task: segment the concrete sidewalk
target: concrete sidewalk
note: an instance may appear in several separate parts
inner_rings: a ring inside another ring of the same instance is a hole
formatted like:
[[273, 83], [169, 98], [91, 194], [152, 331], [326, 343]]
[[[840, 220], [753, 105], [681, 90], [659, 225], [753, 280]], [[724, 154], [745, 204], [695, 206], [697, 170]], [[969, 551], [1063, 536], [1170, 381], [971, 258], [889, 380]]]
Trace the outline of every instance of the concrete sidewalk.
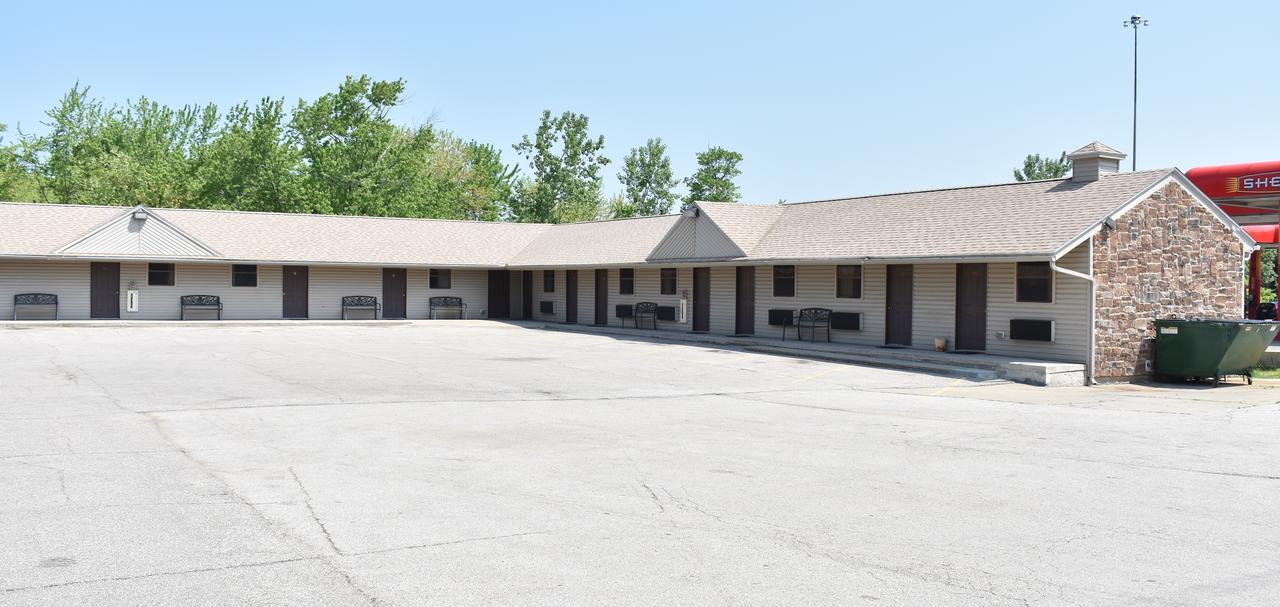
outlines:
[[547, 329], [609, 335], [625, 339], [700, 344], [736, 348], [748, 351], [801, 357], [819, 360], [906, 370], [981, 380], [1003, 379], [1040, 386], [1085, 386], [1085, 368], [1082, 364], [1047, 361], [982, 354], [965, 354], [904, 348], [882, 348], [835, 342], [831, 343], [781, 339], [781, 333], [777, 337], [761, 336], [726, 336], [667, 330], [634, 329], [577, 324], [551, 324], [535, 321], [509, 321], [514, 324]]

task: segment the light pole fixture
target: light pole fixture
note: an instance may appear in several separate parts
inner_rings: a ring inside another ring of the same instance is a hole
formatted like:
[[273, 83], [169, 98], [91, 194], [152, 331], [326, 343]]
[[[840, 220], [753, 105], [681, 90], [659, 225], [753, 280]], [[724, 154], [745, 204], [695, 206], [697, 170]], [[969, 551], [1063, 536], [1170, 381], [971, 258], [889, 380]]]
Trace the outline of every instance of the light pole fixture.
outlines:
[[1123, 22], [1123, 27], [1132, 27], [1134, 35], [1133, 85], [1133, 110], [1132, 143], [1130, 153], [1131, 163], [1131, 170], [1136, 171], [1136, 147], [1137, 125], [1137, 95], [1138, 87], [1137, 83], [1138, 69], [1138, 30], [1149, 25], [1149, 20], [1145, 19], [1138, 15], [1133, 15]]

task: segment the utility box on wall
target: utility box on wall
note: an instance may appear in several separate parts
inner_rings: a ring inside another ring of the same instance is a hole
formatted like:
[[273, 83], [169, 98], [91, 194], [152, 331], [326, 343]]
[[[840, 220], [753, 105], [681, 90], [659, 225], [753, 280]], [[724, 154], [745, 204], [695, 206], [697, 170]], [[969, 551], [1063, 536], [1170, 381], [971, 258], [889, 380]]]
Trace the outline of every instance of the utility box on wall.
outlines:
[[126, 312], [135, 313], [139, 311], [139, 291], [134, 289], [130, 289], [126, 291]]

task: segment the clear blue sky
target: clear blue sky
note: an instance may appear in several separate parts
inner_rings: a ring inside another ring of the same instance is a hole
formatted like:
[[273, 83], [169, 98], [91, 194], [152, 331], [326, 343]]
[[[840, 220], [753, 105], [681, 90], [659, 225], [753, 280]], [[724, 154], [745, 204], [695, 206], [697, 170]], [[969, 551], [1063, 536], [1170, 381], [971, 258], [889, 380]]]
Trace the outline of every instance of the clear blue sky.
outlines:
[[258, 2], [81, 3], [19, 2], [5, 6], [0, 43], [6, 65], [0, 90], [0, 122], [37, 131], [44, 112], [77, 79], [111, 102], [146, 95], [165, 103], [213, 102], [223, 106], [264, 96], [311, 99], [334, 89], [347, 73], [407, 79], [409, 100], [395, 117], [404, 122], [434, 121], [464, 137], [498, 144], [513, 161], [510, 145], [534, 129], [541, 109], [582, 111], [606, 140], [609, 191], [619, 190], [613, 171], [627, 150], [657, 135], [668, 142], [678, 175], [692, 171], [696, 151], [717, 144], [745, 154], [740, 184], [746, 201], [800, 200], [1011, 180], [1010, 172], [1028, 152], [1058, 153], [1097, 139], [1127, 152], [1130, 148], [1131, 32], [1120, 24], [1133, 11], [1152, 19], [1142, 34], [1138, 168], [1280, 159], [1280, 81], [1275, 66], [1280, 3], [1162, 2], [1133, 7], [1112, 2], [1031, 2], [974, 8], [965, 3], [744, 2], [713, 4], [690, 2], [478, 3]]

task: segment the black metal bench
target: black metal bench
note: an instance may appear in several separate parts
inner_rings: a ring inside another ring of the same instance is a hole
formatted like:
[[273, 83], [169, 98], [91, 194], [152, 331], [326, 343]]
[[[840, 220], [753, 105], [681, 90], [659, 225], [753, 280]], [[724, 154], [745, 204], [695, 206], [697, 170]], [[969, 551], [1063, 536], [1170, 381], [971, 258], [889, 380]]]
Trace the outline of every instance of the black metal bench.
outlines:
[[219, 296], [213, 295], [184, 295], [180, 297], [180, 320], [186, 320], [187, 310], [203, 310], [216, 311], [216, 319], [221, 321], [222, 317], [223, 306]]
[[634, 305], [632, 312], [633, 321], [637, 329], [641, 328], [641, 323], [646, 320], [650, 323], [652, 329], [656, 330], [658, 306], [655, 302], [639, 302]]
[[[58, 299], [57, 294], [39, 293], [14, 294], [14, 303], [13, 320], [48, 320], [48, 312], [52, 311], [52, 320], [58, 320]], [[34, 318], [20, 318], [28, 313], [39, 311], [45, 312], [42, 317]]]
[[438, 311], [449, 310], [456, 312], [459, 318], [463, 319], [467, 319], [467, 306], [460, 297], [452, 296], [434, 296], [429, 299], [429, 319], [435, 319]]
[[[831, 316], [832, 310], [824, 308], [804, 308], [799, 311], [794, 324], [796, 328], [797, 340], [803, 339], [801, 333], [804, 328], [809, 328], [811, 333], [811, 342], [816, 341], [816, 334], [818, 329], [825, 329], [826, 333], [826, 341], [830, 343]], [[785, 325], [784, 327], [784, 341], [785, 339]]]
[[341, 300], [341, 318], [347, 321], [349, 311], [354, 310], [366, 310], [372, 312], [374, 321], [378, 319], [381, 307], [376, 296], [354, 295], [351, 296], [343, 296]]

